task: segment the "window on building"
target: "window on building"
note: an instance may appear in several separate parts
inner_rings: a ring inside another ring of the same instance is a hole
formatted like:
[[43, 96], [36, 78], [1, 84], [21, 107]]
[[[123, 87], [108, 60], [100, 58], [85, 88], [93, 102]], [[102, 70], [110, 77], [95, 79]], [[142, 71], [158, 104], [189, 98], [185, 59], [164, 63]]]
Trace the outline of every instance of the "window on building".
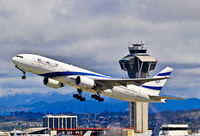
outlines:
[[49, 118], [49, 128], [53, 129], [54, 128], [53, 125], [53, 118]]
[[58, 127], [58, 118], [54, 118], [54, 128], [57, 129]]
[[63, 124], [62, 126], [63, 123], [62, 118], [59, 118], [59, 128], [63, 128]]
[[43, 127], [48, 127], [48, 118], [43, 118]]
[[67, 118], [67, 128], [71, 128], [71, 118]]
[[163, 131], [174, 130], [187, 130], [187, 127], [163, 127], [162, 129]]
[[63, 128], [66, 128], [66, 118], [63, 118]]
[[72, 118], [72, 128], [76, 128], [76, 118]]

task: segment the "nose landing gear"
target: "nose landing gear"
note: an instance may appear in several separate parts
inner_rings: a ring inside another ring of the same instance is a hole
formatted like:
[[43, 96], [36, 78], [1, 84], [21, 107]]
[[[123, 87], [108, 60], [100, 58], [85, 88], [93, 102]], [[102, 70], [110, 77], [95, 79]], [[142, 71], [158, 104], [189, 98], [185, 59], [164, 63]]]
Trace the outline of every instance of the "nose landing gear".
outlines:
[[16, 65], [14, 66], [21, 71], [22, 71], [23, 75], [21, 78], [24, 79], [26, 79], [26, 72], [21, 69]]
[[26, 74], [25, 76], [26, 72], [23, 71], [23, 74], [22, 79], [26, 79]]

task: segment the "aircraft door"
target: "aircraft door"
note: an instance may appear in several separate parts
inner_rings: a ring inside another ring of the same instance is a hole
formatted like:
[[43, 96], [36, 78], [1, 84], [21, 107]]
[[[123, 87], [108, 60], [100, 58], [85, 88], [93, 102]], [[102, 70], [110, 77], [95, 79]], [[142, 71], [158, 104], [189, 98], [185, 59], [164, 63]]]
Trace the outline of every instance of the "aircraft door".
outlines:
[[32, 65], [36, 66], [37, 62], [36, 57], [33, 56], [32, 61]]

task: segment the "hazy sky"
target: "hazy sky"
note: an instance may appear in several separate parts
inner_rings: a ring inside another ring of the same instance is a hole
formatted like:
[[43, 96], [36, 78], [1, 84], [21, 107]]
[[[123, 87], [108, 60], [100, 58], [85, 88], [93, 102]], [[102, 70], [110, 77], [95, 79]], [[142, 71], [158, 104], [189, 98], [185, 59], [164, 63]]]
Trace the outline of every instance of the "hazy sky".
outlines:
[[125, 75], [119, 66], [118, 61], [128, 53], [128, 46], [132, 43], [144, 41], [148, 48], [148, 52], [159, 61], [156, 70], [152, 73], [154, 74], [166, 66], [170, 66], [176, 68], [170, 80], [167, 84], [162, 93], [163, 94], [179, 96], [200, 98], [200, 43], [200, 0], [167, 0], [163, 1], [159, 0], [86, 0], [88, 1], [79, 0], [0, 0], [0, 64], [0, 97], [5, 97], [9, 95], [22, 94], [44, 93], [56, 92], [64, 94], [71, 93], [74, 89], [68, 87], [56, 90], [45, 87], [42, 82], [43, 78], [29, 74], [27, 80], [21, 81], [21, 72], [16, 69], [11, 61], [11, 57], [19, 53], [31, 53], [38, 54], [53, 58], [77, 65], [98, 72], [116, 77], [121, 77]]

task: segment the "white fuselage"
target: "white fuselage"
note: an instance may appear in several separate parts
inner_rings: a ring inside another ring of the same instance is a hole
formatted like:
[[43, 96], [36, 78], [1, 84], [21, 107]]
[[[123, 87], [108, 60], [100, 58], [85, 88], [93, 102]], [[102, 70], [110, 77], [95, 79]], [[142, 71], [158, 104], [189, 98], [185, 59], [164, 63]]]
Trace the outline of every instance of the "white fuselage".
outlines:
[[[24, 71], [30, 72], [34, 74], [40, 75], [44, 77], [56, 80], [66, 85], [75, 87], [76, 88], [87, 91], [91, 93], [97, 93], [97, 90], [79, 86], [76, 85], [75, 80], [77, 76], [83, 76], [94, 80], [97, 79], [111, 79], [111, 77], [100, 74], [87, 70], [71, 65], [64, 63], [38, 55], [28, 54], [21, 54], [21, 58], [20, 55], [12, 58], [13, 63], [19, 68]], [[111, 97], [121, 100], [128, 101], [141, 101], [146, 102], [150, 101], [149, 96], [150, 95], [156, 95], [151, 93], [153, 93], [154, 92], [150, 92], [146, 89], [140, 86], [135, 86], [137, 85], [129, 84], [131, 85], [123, 86], [113, 86], [112, 88], [104, 90], [101, 90], [100, 94]]]

